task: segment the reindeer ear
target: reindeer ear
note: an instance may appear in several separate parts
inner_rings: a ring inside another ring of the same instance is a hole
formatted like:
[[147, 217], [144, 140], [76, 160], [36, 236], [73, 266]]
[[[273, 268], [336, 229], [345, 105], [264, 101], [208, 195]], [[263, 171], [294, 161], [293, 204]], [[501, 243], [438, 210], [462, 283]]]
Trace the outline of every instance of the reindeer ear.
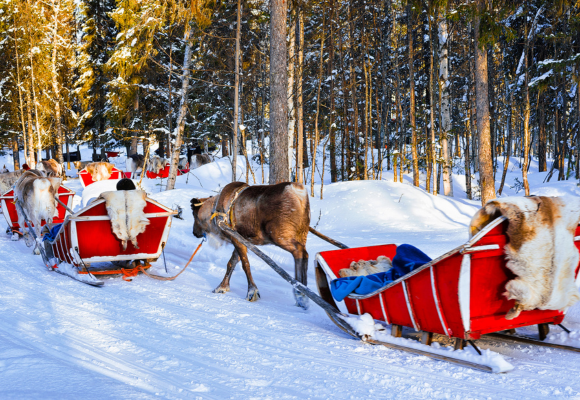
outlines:
[[60, 187], [61, 183], [61, 178], [53, 177], [49, 177], [48, 179], [50, 180], [52, 188], [53, 188], [55, 193], [58, 193], [58, 188]]
[[196, 213], [197, 213], [202, 206], [207, 200], [211, 198], [212, 197], [207, 197], [209, 198], [203, 198], [199, 199], [197, 198], [193, 198], [191, 201], [191, 207], [193, 212]]

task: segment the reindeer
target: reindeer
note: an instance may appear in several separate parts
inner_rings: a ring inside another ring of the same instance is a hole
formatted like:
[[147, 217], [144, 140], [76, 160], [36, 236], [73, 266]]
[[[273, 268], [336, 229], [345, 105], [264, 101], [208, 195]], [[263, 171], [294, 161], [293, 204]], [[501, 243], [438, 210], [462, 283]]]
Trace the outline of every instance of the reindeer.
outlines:
[[[235, 267], [240, 260], [248, 281], [247, 301], [256, 301], [261, 297], [252, 277], [246, 247], [237, 240], [222, 231], [217, 224], [218, 218], [212, 218], [215, 212], [225, 213], [232, 229], [255, 245], [273, 244], [291, 253], [295, 264], [295, 278], [306, 286], [307, 282], [308, 254], [306, 250], [306, 243], [310, 221], [310, 211], [308, 194], [303, 185], [296, 183], [282, 183], [274, 185], [250, 186], [240, 182], [234, 182], [225, 186], [218, 196], [190, 200], [194, 218], [193, 234], [198, 238], [209, 235], [210, 244], [232, 243], [235, 248], [227, 265], [226, 275], [213, 293], [227, 293], [230, 288], [230, 279]], [[305, 308], [308, 306], [307, 298], [295, 289], [294, 294], [298, 306]]]

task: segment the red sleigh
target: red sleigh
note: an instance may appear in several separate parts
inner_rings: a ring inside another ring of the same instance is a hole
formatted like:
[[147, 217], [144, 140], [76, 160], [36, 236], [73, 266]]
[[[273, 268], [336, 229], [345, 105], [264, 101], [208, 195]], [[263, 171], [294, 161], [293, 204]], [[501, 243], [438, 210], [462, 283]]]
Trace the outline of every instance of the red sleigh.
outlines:
[[[422, 342], [430, 344], [434, 333], [457, 339], [455, 348], [462, 349], [466, 340], [473, 341], [486, 334], [501, 336], [498, 332], [537, 324], [540, 329], [540, 340], [544, 339], [551, 325], [561, 324], [565, 316], [564, 312], [553, 310], [538, 310], [522, 311], [519, 316], [509, 321], [504, 317], [516, 301], [506, 299], [503, 295], [506, 283], [515, 277], [507, 267], [504, 247], [508, 238], [506, 234], [507, 222], [503, 216], [496, 219], [466, 243], [437, 258], [384, 287], [366, 295], [349, 294], [343, 301], [349, 314], [360, 315], [367, 313], [374, 319], [391, 325], [391, 336], [400, 337], [404, 326], [422, 333]], [[315, 264], [317, 283], [321, 297], [337, 309], [337, 305], [330, 291], [329, 282], [339, 276], [338, 271], [349, 266], [352, 261], [371, 260], [383, 255], [392, 259], [395, 255], [397, 246], [393, 244], [319, 252], [316, 256]], [[542, 345], [549, 344], [536, 340], [525, 339], [518, 336], [510, 336], [510, 340], [515, 340]], [[576, 230], [575, 245], [580, 250], [580, 225]], [[576, 351], [580, 350], [568, 346], [550, 345]], [[576, 284], [579, 280], [580, 264], [576, 269]]]
[[[92, 178], [91, 174], [87, 172], [86, 167], [85, 169], [81, 170], [78, 174], [80, 181], [83, 187], [86, 187], [96, 182], [92, 179]], [[115, 167], [113, 167], [109, 180], [116, 180], [124, 178], [125, 176], [123, 172]]]
[[[16, 232], [21, 228], [18, 223], [18, 216], [14, 202], [14, 190], [12, 189], [0, 196], [0, 203], [2, 206], [2, 212], [8, 225], [7, 233]], [[75, 192], [68, 188], [61, 185], [58, 190], [56, 197], [68, 207], [72, 209]], [[57, 224], [63, 222], [67, 213], [66, 209], [62, 204], [58, 203], [57, 210], [58, 216], [53, 219], [53, 223]], [[45, 226], [45, 221], [43, 220], [41, 225]]]
[[[147, 178], [151, 179], [162, 178], [168, 178], [170, 170], [170, 165], [168, 162], [163, 169], [162, 169], [157, 173], [155, 173], [149, 170], [146, 171], [146, 174]], [[180, 176], [189, 172], [189, 169], [179, 170], [178, 168], [177, 175], [178, 176]]]
[[[96, 200], [80, 211], [67, 217], [55, 236], [45, 246], [49, 257], [53, 257], [62, 262], [73, 265], [82, 273], [89, 271], [95, 275], [108, 275], [119, 273], [125, 276], [135, 276], [142, 261], [144, 268], [149, 268], [151, 262], [159, 258], [168, 238], [172, 217], [176, 212], [165, 206], [147, 197], [147, 204], [144, 209], [145, 216], [150, 222], [145, 231], [137, 236], [138, 249], [129, 241], [124, 251], [121, 242], [112, 231], [110, 218], [105, 207], [105, 199]], [[130, 269], [126, 268], [116, 269], [91, 268], [91, 263], [120, 262], [127, 267], [131, 265]]]

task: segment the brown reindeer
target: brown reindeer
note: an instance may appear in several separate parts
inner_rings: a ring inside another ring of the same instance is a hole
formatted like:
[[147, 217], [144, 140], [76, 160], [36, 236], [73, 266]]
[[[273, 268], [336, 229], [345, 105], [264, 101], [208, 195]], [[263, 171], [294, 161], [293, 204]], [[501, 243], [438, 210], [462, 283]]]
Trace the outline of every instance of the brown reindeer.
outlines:
[[[230, 287], [230, 279], [235, 267], [240, 259], [248, 281], [247, 301], [255, 301], [261, 298], [252, 277], [246, 247], [233, 237], [223, 232], [218, 226], [219, 215], [226, 214], [228, 222], [235, 231], [255, 245], [273, 244], [291, 253], [295, 262], [295, 278], [306, 286], [307, 282], [308, 254], [305, 247], [310, 223], [310, 209], [307, 191], [301, 183], [282, 183], [274, 185], [250, 186], [241, 182], [234, 182], [225, 186], [219, 195], [208, 198], [199, 199], [193, 198], [191, 202], [194, 218], [193, 234], [198, 238], [208, 234], [210, 241], [226, 241], [234, 245], [234, 250], [227, 266], [226, 274], [214, 293], [227, 293]], [[295, 289], [294, 293], [298, 307], [308, 308], [307, 298]], [[211, 218], [216, 212], [220, 213], [217, 218]]]

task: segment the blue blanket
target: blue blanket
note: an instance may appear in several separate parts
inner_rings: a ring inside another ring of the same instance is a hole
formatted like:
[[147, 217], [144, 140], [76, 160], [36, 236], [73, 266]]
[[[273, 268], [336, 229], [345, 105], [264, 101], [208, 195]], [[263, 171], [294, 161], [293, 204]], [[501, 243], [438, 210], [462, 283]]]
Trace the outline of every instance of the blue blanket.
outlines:
[[331, 291], [334, 297], [337, 301], [341, 301], [346, 297], [353, 292], [360, 295], [369, 294], [387, 285], [419, 267], [431, 261], [431, 258], [413, 245], [403, 244], [397, 247], [396, 254], [392, 261], [393, 268], [385, 272], [364, 276], [357, 276], [341, 278], [331, 281]]
[[50, 240], [48, 241], [54, 241], [62, 225], [63, 224], [57, 224], [52, 227], [48, 233], [44, 234], [42, 241]]

